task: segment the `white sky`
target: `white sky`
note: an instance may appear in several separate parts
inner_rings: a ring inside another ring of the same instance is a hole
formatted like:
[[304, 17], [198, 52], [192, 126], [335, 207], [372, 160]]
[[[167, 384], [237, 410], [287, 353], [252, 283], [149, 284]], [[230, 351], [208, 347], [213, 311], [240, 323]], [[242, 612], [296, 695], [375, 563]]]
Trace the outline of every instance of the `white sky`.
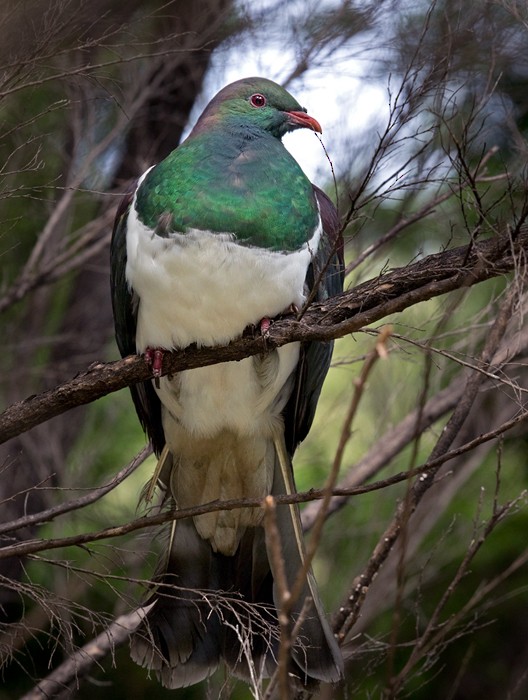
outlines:
[[[322, 139], [337, 173], [350, 160], [340, 156], [345, 146], [345, 141], [354, 133], [359, 139], [362, 131], [371, 132], [376, 123], [383, 123], [388, 113], [388, 102], [386, 86], [374, 83], [365, 77], [369, 67], [366, 61], [354, 60], [337, 51], [332, 57], [332, 64], [309, 70], [302, 78], [292, 82], [287, 88], [312, 117], [319, 121], [323, 129]], [[205, 81], [202, 95], [195, 105], [191, 118], [191, 126], [211, 98], [225, 85], [241, 78], [259, 76], [282, 82], [295, 64], [294, 50], [279, 51], [272, 41], [266, 43], [245, 41], [243, 46], [217, 50], [213, 55], [212, 64]], [[331, 168], [316, 135], [306, 130], [299, 130], [285, 137], [284, 142], [311, 180], [323, 186], [331, 179]]]

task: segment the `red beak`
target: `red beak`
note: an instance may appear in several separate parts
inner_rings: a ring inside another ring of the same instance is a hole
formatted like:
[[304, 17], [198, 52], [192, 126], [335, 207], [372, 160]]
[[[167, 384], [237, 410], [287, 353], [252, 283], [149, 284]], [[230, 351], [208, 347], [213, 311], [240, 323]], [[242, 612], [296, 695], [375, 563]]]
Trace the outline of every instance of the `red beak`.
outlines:
[[289, 117], [289, 122], [294, 125], [301, 128], [308, 128], [318, 133], [322, 133], [322, 129], [318, 121], [304, 112], [298, 111], [288, 111], [287, 113]]

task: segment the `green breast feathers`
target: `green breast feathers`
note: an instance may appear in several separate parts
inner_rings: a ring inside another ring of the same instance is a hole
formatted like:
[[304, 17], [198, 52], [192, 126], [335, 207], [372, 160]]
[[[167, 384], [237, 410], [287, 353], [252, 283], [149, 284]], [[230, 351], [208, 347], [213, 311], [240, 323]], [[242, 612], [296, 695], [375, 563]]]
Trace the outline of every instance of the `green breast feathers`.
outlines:
[[318, 210], [311, 183], [278, 138], [267, 131], [259, 129], [246, 129], [237, 138], [225, 127], [200, 132], [195, 136], [191, 135], [182, 145], [148, 173], [137, 194], [136, 206], [140, 220], [159, 235], [166, 236], [173, 232], [183, 232], [193, 229], [234, 234], [240, 243], [278, 251], [296, 251], [310, 239], [318, 221]]

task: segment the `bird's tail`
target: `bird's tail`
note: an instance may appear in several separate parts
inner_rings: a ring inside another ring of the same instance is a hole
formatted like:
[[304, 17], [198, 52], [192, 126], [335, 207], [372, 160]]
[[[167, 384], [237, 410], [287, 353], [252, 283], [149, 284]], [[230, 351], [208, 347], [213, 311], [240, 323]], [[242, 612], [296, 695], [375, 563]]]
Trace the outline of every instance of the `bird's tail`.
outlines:
[[[277, 527], [279, 534], [287, 586], [290, 591], [294, 589], [300, 571], [305, 570], [303, 584], [299, 594], [293, 602], [290, 614], [292, 630], [295, 634], [292, 652], [292, 660], [297, 669], [290, 670], [298, 676], [302, 684], [307, 685], [313, 680], [328, 682], [337, 682], [343, 677], [343, 662], [341, 653], [327, 620], [311, 568], [305, 566], [304, 542], [298, 504], [293, 504], [277, 505], [276, 512]], [[285, 445], [282, 431], [274, 440], [276, 453], [273, 488], [273, 495], [296, 493], [291, 460]], [[278, 586], [274, 580], [273, 592], [276, 608], [280, 606]], [[271, 572], [276, 581], [274, 558], [268, 551]]]
[[[149, 601], [151, 605], [143, 622], [132, 637], [131, 655], [136, 662], [155, 671], [164, 686], [174, 688], [192, 685], [209, 676], [223, 658], [236, 676], [260, 678], [270, 676], [277, 666], [280, 635], [277, 610], [280, 592], [275, 581], [276, 556], [272, 556], [270, 542], [263, 527], [246, 527], [234, 557], [213, 551], [209, 541], [201, 538], [192, 519], [173, 522], [169, 553]], [[295, 631], [289, 669], [301, 685], [309, 685], [315, 681], [337, 682], [342, 678], [343, 666], [341, 654], [324, 614], [312, 572], [308, 571], [300, 594], [290, 609], [290, 627]], [[277, 505], [276, 520], [288, 589], [292, 588], [305, 560], [299, 511], [296, 505]], [[291, 462], [280, 436], [275, 441], [273, 495], [291, 493], [294, 489]]]

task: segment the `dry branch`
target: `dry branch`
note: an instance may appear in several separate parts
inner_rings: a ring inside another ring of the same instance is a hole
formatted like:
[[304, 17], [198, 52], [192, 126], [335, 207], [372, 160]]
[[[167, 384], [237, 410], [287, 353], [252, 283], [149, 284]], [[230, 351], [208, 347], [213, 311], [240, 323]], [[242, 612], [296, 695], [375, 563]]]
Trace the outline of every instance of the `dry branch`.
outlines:
[[[294, 341], [328, 340], [341, 337], [411, 306], [456, 289], [472, 285], [514, 270], [518, 265], [519, 255], [528, 252], [528, 229], [522, 228], [515, 238], [508, 233], [491, 239], [428, 256], [417, 262], [381, 275], [323, 303], [313, 304], [303, 315], [302, 321], [291, 316], [276, 319], [265, 338], [251, 331], [226, 346], [210, 348], [189, 347], [166, 356], [163, 373], [167, 374], [226, 361], [233, 361], [268, 351]], [[96, 363], [70, 381], [56, 388], [14, 404], [0, 415], [0, 444], [59, 414], [77, 406], [89, 403], [107, 394], [152, 377], [151, 370], [142, 357], [130, 356], [122, 360], [109, 363]]]
[[143, 616], [143, 608], [119, 617], [100, 634], [70, 656], [19, 700], [42, 700], [57, 697], [64, 691], [71, 689], [92, 669], [93, 665], [113, 651], [119, 646], [124, 643], [139, 624]]
[[[432, 485], [441, 465], [435, 469], [427, 470], [413, 482], [409, 481], [409, 487], [404, 499], [398, 504], [392, 521], [378, 541], [372, 555], [363, 572], [355, 578], [345, 604], [340, 609], [334, 620], [334, 630], [342, 642], [357, 620], [369, 587], [397, 541], [405, 536], [409, 521], [421, 499]], [[430, 460], [434, 461], [450, 450], [452, 444], [469, 414], [481, 386], [485, 379], [485, 374], [467, 371], [464, 393], [440, 435], [430, 455]], [[506, 332], [516, 297], [516, 290], [512, 287], [508, 292], [486, 341], [479, 360], [485, 368], [491, 368], [494, 356]]]
[[51, 507], [41, 512], [38, 512], [23, 516], [16, 520], [0, 523], [0, 535], [13, 532], [22, 528], [51, 521], [57, 517], [85, 507], [97, 501], [110, 492], [124, 481], [133, 472], [139, 467], [152, 452], [151, 446], [147, 444], [132, 461], [123, 468], [107, 483], [99, 487], [93, 487], [89, 493], [76, 499]]

